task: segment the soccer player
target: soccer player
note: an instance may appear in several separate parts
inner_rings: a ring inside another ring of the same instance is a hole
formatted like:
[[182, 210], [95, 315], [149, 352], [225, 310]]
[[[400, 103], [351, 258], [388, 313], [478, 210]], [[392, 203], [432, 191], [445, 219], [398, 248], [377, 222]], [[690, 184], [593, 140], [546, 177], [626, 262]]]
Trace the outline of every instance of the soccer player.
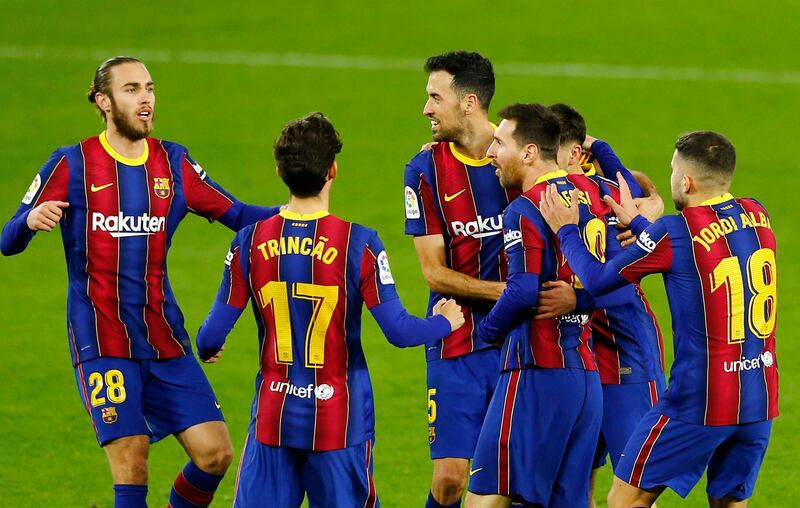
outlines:
[[709, 505], [713, 507], [743, 507], [748, 503], [768, 444], [772, 421], [778, 414], [778, 379], [775, 339], [777, 304], [776, 242], [765, 208], [753, 198], [734, 198], [729, 192], [735, 165], [735, 149], [727, 138], [711, 131], [689, 132], [677, 140], [672, 161], [671, 192], [678, 214], [666, 216], [652, 224], [639, 215], [622, 178], [620, 204], [610, 202], [621, 223], [629, 225], [638, 238], [635, 245], [603, 264], [587, 252], [574, 224], [578, 221], [577, 210], [563, 206], [553, 189], [548, 189], [541, 210], [558, 237], [566, 258], [591, 293], [635, 283], [649, 273], [663, 273], [672, 316], [675, 350], [669, 389], [636, 427], [617, 466], [609, 503], [612, 508], [650, 506], [667, 486], [685, 498], [707, 468]]
[[247, 304], [252, 299], [259, 331], [260, 361], [250, 426], [238, 476], [234, 507], [263, 507], [266, 499], [276, 508], [299, 507], [306, 492], [311, 506], [371, 507], [379, 505], [373, 482], [374, 406], [368, 371], [361, 346], [361, 304], [366, 304], [390, 342], [402, 348], [440, 340], [465, 323], [459, 307], [453, 299], [437, 301], [431, 318], [421, 319], [408, 315], [398, 297], [385, 250], [375, 231], [328, 214], [329, 191], [338, 170], [335, 158], [343, 146], [332, 124], [319, 112], [286, 124], [274, 148], [278, 173], [291, 192], [290, 204], [275, 217], [247, 227], [238, 233], [231, 246], [217, 299], [197, 338], [200, 358], [215, 360], [226, 337]]
[[458, 51], [430, 57], [426, 63], [428, 98], [422, 113], [430, 120], [435, 145], [412, 158], [405, 170], [405, 233], [412, 235], [423, 273], [430, 288], [429, 309], [444, 296], [454, 297], [464, 309], [466, 325], [437, 344], [427, 346], [428, 439], [433, 466], [432, 484], [426, 507], [459, 506], [481, 425], [499, 373], [499, 349], [478, 339], [474, 330], [504, 289], [505, 261], [502, 248], [502, 212], [515, 195], [500, 186], [486, 152], [492, 141], [494, 129], [488, 118], [488, 110], [494, 91], [494, 73], [490, 61], [477, 53]]
[[[590, 485], [590, 505], [594, 505], [593, 487], [597, 469], [605, 464], [606, 456], [610, 455], [613, 469], [617, 465], [628, 439], [645, 413], [652, 408], [666, 387], [664, 372], [663, 338], [655, 316], [640, 286], [632, 283], [633, 296], [625, 304], [595, 311], [591, 318], [592, 340], [603, 390], [603, 417]], [[619, 194], [617, 184], [596, 174], [591, 164], [585, 168], [581, 167], [582, 150], [586, 137], [585, 120], [575, 109], [565, 104], [556, 104], [549, 107], [558, 118], [561, 129], [559, 153], [559, 165], [571, 174], [586, 174], [605, 188], [616, 198]], [[606, 170], [620, 175], [637, 188], [639, 197], [643, 194], [636, 181], [618, 159], [607, 143], [597, 140], [594, 144], [598, 150], [595, 155]], [[618, 254], [620, 249], [613, 238], [607, 242], [606, 260]], [[613, 217], [609, 217], [609, 223], [616, 222]]]
[[488, 152], [504, 188], [521, 188], [523, 194], [512, 202], [504, 213], [504, 238], [509, 267], [507, 288], [489, 314], [478, 326], [478, 334], [486, 343], [505, 339], [501, 355], [502, 372], [484, 422], [473, 461], [467, 505], [479, 507], [509, 506], [512, 500], [538, 506], [561, 507], [587, 505], [590, 472], [601, 421], [602, 393], [594, 355], [590, 347], [587, 308], [557, 318], [535, 319], [540, 282], [560, 280], [576, 285], [576, 280], [537, 209], [539, 192], [550, 183], [555, 183], [563, 194], [576, 188], [580, 189], [581, 227], [596, 255], [601, 256], [605, 246], [607, 205], [602, 201], [601, 187], [583, 175], [569, 175], [559, 168], [557, 161], [560, 133], [559, 121], [548, 108], [539, 104], [514, 104], [499, 111], [502, 119]]
[[57, 149], [39, 171], [12, 219], [4, 226], [0, 243], [4, 256], [22, 252], [38, 231], [50, 231], [60, 223], [68, 270], [67, 331], [77, 384], [98, 439], [108, 458], [114, 485], [116, 507], [146, 507], [148, 450], [151, 443], [174, 434], [191, 459], [176, 479], [169, 500], [173, 508], [208, 505], [232, 458], [232, 446], [217, 400], [204, 374], [193, 355], [181, 312], [169, 283], [166, 268], [167, 251], [176, 228], [188, 211], [220, 222], [234, 230], [277, 213], [277, 209], [245, 206], [215, 183], [182, 145], [150, 137], [155, 113], [154, 83], [145, 65], [133, 57], [115, 57], [99, 66], [87, 99], [96, 106], [107, 125], [106, 131], [73, 145]]

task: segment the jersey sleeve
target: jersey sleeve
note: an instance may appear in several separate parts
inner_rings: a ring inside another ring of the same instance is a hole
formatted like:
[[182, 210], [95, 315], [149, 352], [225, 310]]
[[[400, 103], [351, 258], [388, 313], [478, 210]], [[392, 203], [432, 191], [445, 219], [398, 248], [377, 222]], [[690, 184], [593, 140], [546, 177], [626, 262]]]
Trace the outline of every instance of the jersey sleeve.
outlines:
[[612, 148], [607, 142], [600, 140], [596, 140], [591, 147], [591, 152], [602, 168], [604, 176], [612, 180], [616, 180], [617, 175], [622, 175], [629, 187], [633, 198], [644, 197], [644, 192], [629, 169], [625, 167], [622, 162]]
[[641, 233], [635, 243], [604, 263], [594, 257], [587, 249], [576, 225], [567, 225], [558, 230], [558, 235], [562, 250], [570, 266], [580, 279], [584, 287], [593, 295], [604, 294], [630, 283], [637, 283], [645, 276], [652, 273], [666, 272], [671, 269], [673, 257], [672, 247], [666, 226], [663, 220], [659, 220]]
[[446, 229], [436, 207], [433, 189], [424, 172], [416, 165], [416, 158], [406, 166], [404, 178], [405, 187], [404, 191], [405, 205], [405, 231], [406, 235], [420, 236], [436, 234], [442, 234]]
[[504, 235], [504, 247], [508, 259], [509, 275], [516, 273], [530, 273], [541, 274], [542, 258], [546, 244], [544, 233], [532, 220], [510, 207], [504, 213], [503, 219]]
[[391, 272], [387, 255], [383, 245], [377, 234], [373, 232], [363, 249], [361, 261], [359, 285], [362, 298], [369, 310], [382, 303], [399, 298]]
[[4, 226], [0, 240], [0, 249], [4, 255], [12, 255], [22, 252], [27, 246], [35, 234], [27, 225], [27, 218], [30, 211], [37, 206], [46, 201], [68, 201], [69, 165], [66, 155], [56, 149], [35, 176], [15, 214]]
[[224, 344], [227, 337], [249, 301], [249, 288], [241, 266], [241, 252], [238, 235], [232, 243], [225, 260], [222, 280], [214, 303], [206, 319], [199, 330], [196, 339], [198, 355], [202, 360], [207, 360], [219, 351]]

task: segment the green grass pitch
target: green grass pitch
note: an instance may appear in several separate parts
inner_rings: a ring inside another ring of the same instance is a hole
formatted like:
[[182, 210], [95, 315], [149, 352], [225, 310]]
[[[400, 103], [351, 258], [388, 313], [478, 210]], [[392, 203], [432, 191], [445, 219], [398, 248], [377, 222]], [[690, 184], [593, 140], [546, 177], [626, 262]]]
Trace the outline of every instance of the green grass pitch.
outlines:
[[[796, 255], [800, 246], [793, 232], [797, 215], [792, 187], [798, 176], [797, 152], [800, 80], [798, 4], [790, 1], [514, 2], [303, 2], [232, 3], [201, 1], [102, 3], [0, 0], [0, 145], [4, 164], [0, 173], [0, 220], [10, 218], [36, 171], [54, 148], [97, 133], [103, 126], [84, 97], [95, 66], [105, 58], [123, 52], [142, 56], [157, 83], [156, 136], [185, 144], [212, 176], [242, 200], [265, 204], [284, 202], [287, 193], [274, 172], [271, 145], [285, 121], [318, 109], [330, 117], [345, 140], [332, 197], [332, 212], [378, 229], [387, 247], [400, 294], [411, 311], [423, 313], [427, 292], [410, 239], [403, 235], [402, 174], [404, 164], [429, 137], [429, 128], [421, 113], [425, 98], [422, 65], [426, 56], [451, 49], [476, 49], [491, 58], [497, 67], [497, 92], [490, 112], [512, 101], [568, 102], [585, 115], [591, 133], [610, 141], [629, 166], [649, 173], [668, 200], [669, 163], [675, 138], [688, 130], [713, 129], [727, 133], [737, 146], [739, 158], [733, 193], [758, 197], [770, 211], [779, 244], [780, 306], [778, 353], [781, 369], [781, 411], [751, 507], [794, 507], [800, 488], [794, 464], [800, 452], [796, 369], [800, 348], [793, 338], [800, 322], [792, 297], [800, 291]], [[0, 371], [0, 507], [109, 507], [113, 499], [109, 471], [78, 397], [65, 336], [66, 271], [59, 234], [40, 234], [22, 256], [0, 259], [0, 339], [3, 355]], [[393, 349], [366, 316], [363, 339], [375, 389], [377, 412], [376, 483], [384, 507], [422, 507], [429, 484], [423, 351]], [[169, 259], [171, 280], [192, 335], [203, 320], [215, 294], [231, 231], [190, 216], [178, 231]], [[221, 363], [205, 367], [224, 408], [238, 455], [245, 435], [257, 364], [255, 325], [246, 313], [229, 340]], [[186, 459], [171, 438], [150, 450], [150, 506], [164, 506], [172, 480]], [[653, 277], [644, 284], [669, 340], [670, 324], [661, 281]], [[684, 503], [669, 493], [658, 502], [661, 507], [706, 505], [703, 482]], [[219, 489], [215, 506], [231, 504], [236, 464]], [[606, 492], [611, 474], [604, 469], [599, 491]]]

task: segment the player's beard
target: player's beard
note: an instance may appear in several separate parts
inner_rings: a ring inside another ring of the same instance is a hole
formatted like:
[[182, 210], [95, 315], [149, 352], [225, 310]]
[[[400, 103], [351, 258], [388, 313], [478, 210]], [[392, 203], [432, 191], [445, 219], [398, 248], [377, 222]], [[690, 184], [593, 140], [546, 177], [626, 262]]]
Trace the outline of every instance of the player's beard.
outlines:
[[112, 98], [111, 103], [111, 116], [118, 132], [124, 137], [132, 141], [137, 141], [146, 138], [152, 132], [153, 126], [152, 120], [149, 124], [145, 123], [142, 127], [137, 127], [134, 120], [130, 122], [128, 114], [117, 107]]

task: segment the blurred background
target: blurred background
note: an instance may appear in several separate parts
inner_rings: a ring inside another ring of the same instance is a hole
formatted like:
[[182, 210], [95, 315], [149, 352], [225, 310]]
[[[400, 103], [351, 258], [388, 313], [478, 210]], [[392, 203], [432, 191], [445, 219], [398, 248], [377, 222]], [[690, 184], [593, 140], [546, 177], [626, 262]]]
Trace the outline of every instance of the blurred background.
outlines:
[[[794, 507], [800, 488], [794, 463], [800, 451], [796, 370], [800, 349], [794, 338], [800, 315], [791, 302], [798, 289], [798, 242], [792, 232], [798, 216], [790, 188], [798, 177], [797, 151], [800, 78], [798, 3], [786, 1], [514, 2], [296, 2], [167, 2], [105, 3], [1, 0], [0, 5], [0, 145], [4, 161], [0, 173], [0, 219], [12, 216], [34, 175], [55, 148], [99, 133], [104, 125], [84, 96], [98, 64], [110, 56], [128, 53], [145, 61], [157, 85], [155, 136], [184, 144], [212, 177], [241, 200], [262, 204], [283, 204], [288, 196], [274, 169], [271, 147], [285, 121], [319, 110], [331, 119], [345, 141], [332, 197], [331, 212], [377, 229], [386, 245], [401, 297], [412, 312], [424, 314], [427, 292], [411, 240], [403, 235], [403, 167], [431, 134], [421, 111], [426, 98], [423, 64], [428, 56], [455, 49], [476, 50], [493, 60], [498, 83], [490, 115], [509, 102], [570, 103], [585, 116], [590, 134], [609, 141], [628, 166], [651, 175], [673, 213], [669, 192], [669, 165], [675, 139], [689, 130], [712, 129], [730, 136], [739, 151], [733, 194], [757, 197], [768, 208], [779, 243], [780, 287], [778, 356], [781, 368], [781, 409], [751, 507]], [[0, 368], [1, 506], [105, 507], [113, 504], [110, 474], [75, 386], [65, 333], [66, 273], [60, 234], [39, 234], [24, 254], [0, 260], [0, 340], [5, 348]], [[389, 346], [369, 317], [364, 318], [363, 340], [375, 388], [377, 423], [375, 482], [384, 507], [422, 507], [429, 488], [424, 351], [399, 350]], [[193, 336], [213, 301], [232, 231], [190, 215], [176, 234], [169, 259], [170, 278]], [[248, 311], [232, 333], [220, 364], [205, 367], [223, 407], [238, 455], [245, 436], [257, 365], [257, 338]], [[150, 506], [165, 506], [171, 483], [186, 459], [176, 441], [169, 439], [150, 450]], [[653, 276], [644, 284], [669, 344], [671, 327], [661, 279]], [[704, 480], [685, 501], [668, 492], [658, 506], [706, 506]], [[218, 492], [215, 507], [231, 504], [235, 474], [233, 467]], [[604, 468], [597, 491], [604, 497], [612, 474]]]

